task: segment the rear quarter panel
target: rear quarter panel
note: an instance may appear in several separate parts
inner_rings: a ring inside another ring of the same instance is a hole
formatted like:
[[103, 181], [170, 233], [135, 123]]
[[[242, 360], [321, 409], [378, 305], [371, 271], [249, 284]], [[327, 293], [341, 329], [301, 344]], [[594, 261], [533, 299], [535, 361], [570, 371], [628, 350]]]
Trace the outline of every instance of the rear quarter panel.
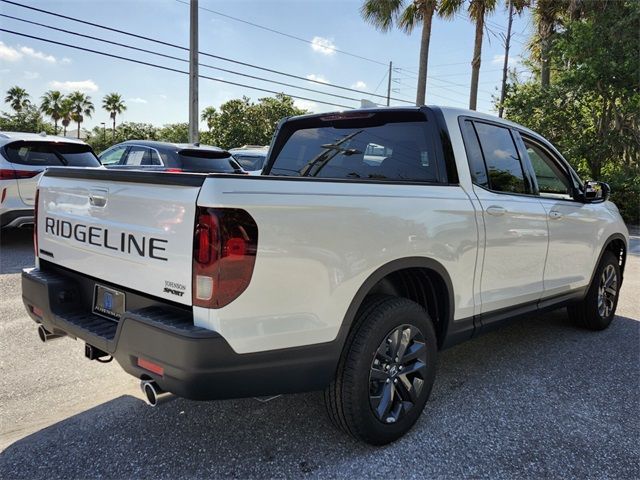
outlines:
[[258, 252], [251, 284], [238, 299], [222, 309], [209, 310], [208, 318], [200, 317], [200, 326], [218, 331], [238, 353], [244, 353], [328, 342], [336, 338], [346, 312], [358, 289], [375, 270], [393, 260], [421, 256], [436, 260], [449, 272], [454, 286], [455, 319], [473, 316], [473, 288], [477, 250], [477, 232], [474, 209], [466, 193], [459, 186], [406, 185], [312, 181], [258, 177], [241, 179], [216, 175], [206, 180], [198, 199], [198, 206], [240, 208], [249, 212], [258, 224]]

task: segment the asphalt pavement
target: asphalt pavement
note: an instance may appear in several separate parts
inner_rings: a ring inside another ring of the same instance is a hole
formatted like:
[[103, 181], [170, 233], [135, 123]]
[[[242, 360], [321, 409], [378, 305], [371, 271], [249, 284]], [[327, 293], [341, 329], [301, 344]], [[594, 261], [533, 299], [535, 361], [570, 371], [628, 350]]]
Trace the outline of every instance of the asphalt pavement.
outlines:
[[105, 365], [83, 359], [83, 344], [65, 338], [43, 345], [37, 337], [35, 325], [26, 315], [20, 296], [20, 268], [34, 264], [29, 229], [0, 233], [0, 479], [107, 478], [346, 478], [640, 478], [640, 237], [634, 235], [616, 319], [605, 332], [589, 332], [573, 326], [563, 310], [520, 321], [441, 353], [439, 371], [430, 401], [414, 429], [402, 439], [386, 447], [372, 447], [358, 443], [333, 428], [325, 414], [320, 393], [282, 396], [265, 403], [253, 399], [207, 402], [174, 399], [154, 409], [143, 404], [137, 381], [120, 370], [116, 362]]

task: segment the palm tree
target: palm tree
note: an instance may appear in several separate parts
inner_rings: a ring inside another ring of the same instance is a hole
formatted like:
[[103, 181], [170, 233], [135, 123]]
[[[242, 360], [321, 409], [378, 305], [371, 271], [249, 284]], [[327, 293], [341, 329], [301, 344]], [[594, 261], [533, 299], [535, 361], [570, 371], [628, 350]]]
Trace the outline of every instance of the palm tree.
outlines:
[[79, 91], [75, 91], [68, 96], [72, 103], [71, 119], [77, 123], [77, 138], [80, 138], [80, 127], [85, 118], [91, 118], [92, 113], [95, 111], [95, 107], [91, 101], [90, 96], [86, 95]]
[[10, 104], [11, 108], [17, 113], [20, 113], [22, 110], [30, 105], [29, 95], [26, 90], [18, 86], [12, 86], [7, 92], [7, 94], [4, 100], [5, 102]]
[[73, 112], [73, 101], [68, 97], [63, 97], [60, 106], [60, 115], [61, 121], [63, 128], [63, 136], [66, 136], [67, 132], [67, 128], [70, 124], [72, 120]]
[[203, 109], [201, 116], [202, 121], [206, 122], [208, 129], [211, 131], [213, 127], [215, 119], [218, 115], [216, 110], [214, 106], [210, 106]]
[[42, 102], [39, 109], [46, 115], [50, 116], [54, 123], [55, 134], [57, 135], [58, 131], [58, 122], [62, 117], [62, 102], [64, 98], [60, 91], [54, 90], [48, 90], [42, 97]]
[[[472, 68], [469, 108], [476, 111], [477, 103], [477, 98], [482, 48], [483, 36], [486, 16], [494, 11], [498, 5], [498, 0], [469, 0], [468, 13], [469, 17], [475, 22], [475, 35], [473, 56], [471, 64]], [[453, 18], [465, 3], [465, 0], [443, 0], [439, 11], [440, 15], [446, 18]]]
[[361, 8], [361, 13], [364, 19], [383, 32], [389, 31], [395, 24], [407, 33], [411, 32], [417, 24], [422, 24], [421, 44], [420, 51], [418, 81], [416, 99], [416, 105], [425, 105], [429, 49], [432, 21], [433, 17], [438, 7], [439, 0], [416, 0], [405, 2], [405, 0], [365, 0]]
[[116, 93], [110, 93], [103, 98], [103, 103], [102, 108], [108, 112], [113, 122], [112, 131], [114, 139], [115, 138], [116, 122], [116, 116], [123, 113], [126, 109], [126, 106], [120, 94]]
[[550, 63], [552, 40], [560, 21], [560, 17], [569, 7], [567, 0], [536, 0], [534, 7], [534, 19], [537, 31], [534, 40], [534, 46], [533, 50], [534, 56], [539, 58], [540, 64], [540, 76], [541, 86], [546, 89], [550, 84], [550, 78], [551, 68]]

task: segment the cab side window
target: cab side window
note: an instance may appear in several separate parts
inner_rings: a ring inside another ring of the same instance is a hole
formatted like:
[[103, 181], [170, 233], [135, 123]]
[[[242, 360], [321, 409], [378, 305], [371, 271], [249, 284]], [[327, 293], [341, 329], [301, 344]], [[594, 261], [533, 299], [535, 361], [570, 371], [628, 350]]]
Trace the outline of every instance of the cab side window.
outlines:
[[511, 133], [509, 129], [480, 121], [474, 123], [487, 170], [490, 188], [496, 191], [512, 193], [528, 193], [521, 161]]
[[546, 197], [557, 198], [572, 199], [572, 190], [570, 181], [561, 167], [551, 156], [547, 151], [535, 143], [523, 137], [524, 143], [537, 180], [540, 196]]

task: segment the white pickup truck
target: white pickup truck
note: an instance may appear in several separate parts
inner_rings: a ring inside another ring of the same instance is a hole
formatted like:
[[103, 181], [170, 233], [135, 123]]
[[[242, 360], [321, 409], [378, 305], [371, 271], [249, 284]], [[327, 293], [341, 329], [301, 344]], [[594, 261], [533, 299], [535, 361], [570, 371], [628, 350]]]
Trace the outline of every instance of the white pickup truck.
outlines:
[[550, 142], [524, 127], [487, 115], [447, 107], [372, 109], [288, 118], [280, 123], [261, 176], [156, 173], [51, 167], [39, 182], [35, 245], [37, 266], [22, 272], [23, 300], [44, 341], [65, 336], [84, 340], [88, 359], [117, 360], [124, 370], [139, 379], [150, 404], [163, 392], [200, 400], [324, 390], [328, 411], [335, 424], [357, 438], [376, 445], [391, 442], [409, 430], [423, 410], [434, 381], [439, 351], [490, 329], [510, 318], [564, 306], [586, 329], [606, 329], [614, 316], [624, 269], [629, 234], [614, 204], [608, 201], [608, 185], [581, 180]]

